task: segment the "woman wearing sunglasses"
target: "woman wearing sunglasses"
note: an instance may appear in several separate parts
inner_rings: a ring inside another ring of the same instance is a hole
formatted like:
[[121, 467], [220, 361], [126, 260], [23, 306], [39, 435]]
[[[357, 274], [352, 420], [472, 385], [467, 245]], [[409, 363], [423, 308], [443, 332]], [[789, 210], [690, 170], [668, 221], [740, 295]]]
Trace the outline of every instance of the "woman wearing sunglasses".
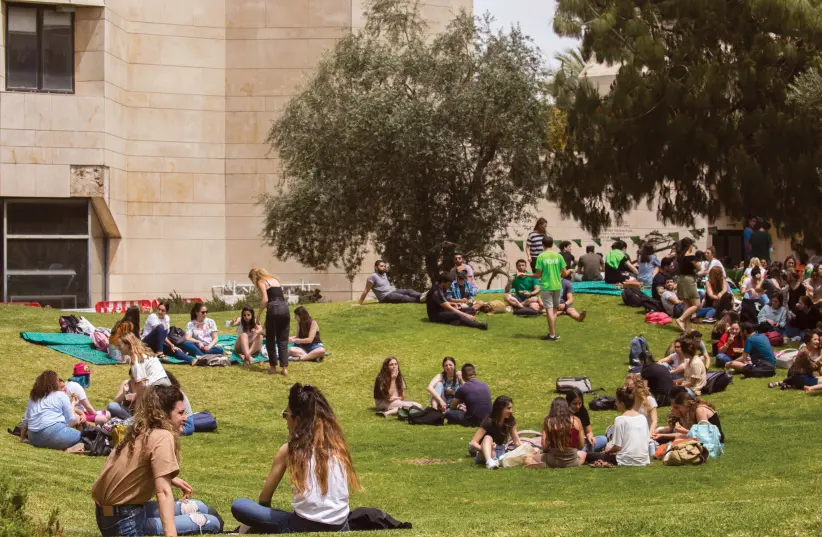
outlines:
[[[235, 519], [244, 525], [239, 532], [280, 533], [324, 532], [348, 531], [349, 489], [358, 490], [360, 486], [344, 436], [335, 415], [328, 402], [319, 390], [309, 385], [304, 386], [298, 383], [291, 387], [286, 410], [281, 413], [287, 424], [289, 435], [288, 442], [280, 447], [274, 458], [272, 466], [257, 502], [247, 499], [236, 499], [232, 505], [232, 513]], [[292, 512], [271, 508], [272, 497], [287, 470], [293, 491]]]
[[218, 337], [218, 330], [215, 321], [207, 317], [208, 310], [203, 303], [197, 302], [193, 305], [190, 316], [191, 321], [187, 324], [186, 333], [186, 340], [179, 347], [187, 354], [195, 358], [208, 354], [224, 354], [224, 350], [221, 346], [217, 345]]

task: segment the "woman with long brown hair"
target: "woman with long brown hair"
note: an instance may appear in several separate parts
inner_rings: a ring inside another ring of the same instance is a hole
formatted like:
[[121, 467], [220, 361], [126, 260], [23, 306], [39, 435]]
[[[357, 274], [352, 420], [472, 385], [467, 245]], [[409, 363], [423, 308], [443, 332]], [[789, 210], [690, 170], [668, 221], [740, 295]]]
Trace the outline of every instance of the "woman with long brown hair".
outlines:
[[[248, 527], [240, 529], [264, 533], [332, 532], [348, 531], [349, 492], [361, 489], [344, 435], [333, 410], [323, 394], [315, 387], [297, 383], [290, 388], [287, 408], [281, 413], [287, 424], [289, 435], [288, 442], [281, 446], [274, 457], [273, 463], [257, 502], [247, 499], [236, 499], [232, 504], [232, 513], [235, 519]], [[293, 493], [292, 512], [270, 508], [272, 498], [287, 470]]]
[[566, 468], [579, 466], [586, 461], [585, 442], [585, 435], [581, 421], [571, 410], [565, 397], [557, 397], [552, 402], [548, 416], [544, 420], [542, 431], [542, 446], [543, 454], [537, 457], [528, 458], [525, 465], [530, 468], [548, 467], [553, 468]]
[[711, 403], [705, 401], [698, 397], [694, 397], [682, 388], [674, 397], [670, 414], [668, 426], [657, 431], [651, 431], [651, 437], [661, 443], [669, 441], [687, 438], [691, 427], [702, 421], [706, 421], [716, 426], [720, 433], [720, 440], [723, 444], [725, 439], [718, 413]]
[[375, 380], [373, 395], [378, 416], [385, 417], [397, 414], [400, 408], [423, 407], [418, 403], [405, 400], [406, 392], [406, 385], [399, 366], [398, 361], [395, 357], [388, 357], [383, 362], [380, 372]]
[[508, 396], [500, 395], [493, 402], [491, 414], [483, 420], [469, 444], [469, 451], [475, 458], [477, 464], [485, 463], [487, 469], [497, 469], [500, 465], [499, 460], [505, 452], [509, 441], [518, 447], [521, 443], [517, 429], [517, 423], [513, 413], [513, 400]]
[[[180, 472], [178, 435], [182, 432], [185, 421], [184, 397], [178, 388], [169, 385], [151, 386], [140, 395], [133, 422], [127, 430], [124, 438], [109, 456], [102, 471], [92, 487], [92, 496], [96, 506], [96, 517], [99, 530], [104, 537], [123, 535], [159, 535], [172, 536], [222, 532], [223, 521], [218, 514], [202, 502], [191, 499], [192, 487], [177, 476]], [[172, 487], [183, 490], [183, 500], [175, 502]], [[156, 495], [157, 501], [150, 501]]]
[[635, 401], [633, 409], [647, 418], [650, 431], [656, 430], [658, 422], [657, 402], [650, 392], [644, 381], [639, 373], [633, 373], [626, 376], [625, 387], [633, 392]]
[[295, 345], [289, 349], [290, 355], [299, 361], [322, 361], [326, 355], [326, 351], [320, 337], [319, 327], [317, 321], [313, 319], [305, 307], [300, 306], [296, 308], [294, 313], [298, 323], [298, 332], [296, 337], [290, 337], [289, 342]]
[[40, 374], [36, 379], [30, 392], [30, 396], [22, 422], [20, 441], [26, 441], [36, 447], [63, 450], [74, 446], [81, 441], [81, 432], [73, 427], [85, 421], [85, 414], [76, 414], [71, 401], [63, 389], [64, 383], [54, 371], [48, 370]]
[[290, 317], [288, 304], [285, 299], [280, 281], [263, 268], [252, 268], [249, 273], [249, 278], [259, 291], [262, 297], [261, 311], [257, 318], [262, 319], [265, 311], [266, 347], [270, 366], [268, 372], [270, 374], [276, 374], [278, 361], [281, 368], [281, 374], [286, 377], [288, 373], [288, 342], [290, 331]]
[[709, 270], [705, 290], [706, 293], [704, 307], [714, 310], [712, 314], [709, 312], [708, 317], [715, 318], [722, 318], [727, 310], [731, 309], [733, 305], [733, 299], [732, 295], [729, 291], [722, 267], [715, 266]]

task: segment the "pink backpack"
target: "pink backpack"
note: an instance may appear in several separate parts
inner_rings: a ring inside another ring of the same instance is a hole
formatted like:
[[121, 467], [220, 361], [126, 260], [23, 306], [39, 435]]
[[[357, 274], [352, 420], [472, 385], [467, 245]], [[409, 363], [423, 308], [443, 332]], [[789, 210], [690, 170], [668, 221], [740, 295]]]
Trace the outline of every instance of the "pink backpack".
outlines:
[[645, 315], [645, 321], [651, 324], [662, 325], [671, 323], [672, 319], [664, 312], [651, 312]]
[[104, 352], [108, 352], [109, 339], [109, 335], [107, 330], [103, 329], [98, 329], [91, 334], [93, 346], [98, 350]]

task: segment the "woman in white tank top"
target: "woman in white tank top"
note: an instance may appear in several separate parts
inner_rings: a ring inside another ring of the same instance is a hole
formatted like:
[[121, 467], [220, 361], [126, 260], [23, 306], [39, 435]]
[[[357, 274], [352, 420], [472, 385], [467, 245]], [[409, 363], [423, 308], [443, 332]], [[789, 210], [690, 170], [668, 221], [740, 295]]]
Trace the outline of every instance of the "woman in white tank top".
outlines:
[[[264, 533], [338, 532], [348, 530], [349, 490], [360, 488], [345, 439], [333, 411], [322, 393], [316, 388], [298, 383], [291, 387], [287, 408], [281, 413], [288, 425], [289, 441], [281, 446], [274, 458], [273, 464], [257, 502], [243, 498], [232, 502], [233, 517], [245, 526], [241, 532], [251, 530]], [[287, 469], [293, 492], [292, 512], [271, 508], [271, 499]]]

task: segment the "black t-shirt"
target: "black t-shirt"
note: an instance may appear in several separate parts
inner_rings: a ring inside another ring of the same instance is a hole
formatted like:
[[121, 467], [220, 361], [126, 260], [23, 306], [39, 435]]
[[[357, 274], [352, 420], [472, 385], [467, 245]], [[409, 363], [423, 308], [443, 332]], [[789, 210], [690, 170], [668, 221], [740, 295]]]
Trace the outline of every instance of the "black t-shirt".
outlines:
[[480, 427], [485, 430], [487, 436], [491, 436], [493, 441], [497, 445], [504, 445], [509, 441], [510, 432], [516, 424], [516, 419], [512, 416], [501, 425], [495, 422], [489, 417], [485, 418], [481, 423]]
[[566, 251], [563, 251], [559, 253], [563, 258], [565, 261], [567, 268], [573, 268], [574, 266], [575, 258], [570, 252]]
[[668, 278], [668, 275], [662, 271], [660, 271], [653, 277], [652, 284], [652, 288], [651, 290], [653, 299], [662, 300], [657, 290], [661, 287], [664, 287], [665, 280]]
[[655, 396], [658, 394], [669, 394], [673, 386], [673, 382], [669, 369], [660, 364], [652, 364], [641, 369], [641, 377], [648, 382], [649, 391]]
[[580, 409], [575, 415], [580, 421], [582, 425], [583, 430], [591, 425], [589, 415], [587, 410], [584, 405]]
[[822, 316], [818, 308], [814, 306], [806, 313], [798, 310], [795, 313], [796, 317], [791, 323], [793, 327], [802, 330], [811, 330], [816, 328], [818, 323], [822, 321]]
[[807, 294], [805, 286], [800, 283], [796, 289], [792, 289], [788, 285], [788, 296], [787, 305], [791, 311], [796, 312], [796, 305], [801, 297]]
[[769, 233], [763, 230], [753, 231], [750, 240], [752, 257], [757, 257], [764, 261], [770, 261], [770, 247], [772, 243]]
[[431, 318], [444, 311], [441, 305], [442, 304], [447, 301], [445, 293], [438, 285], [434, 285], [429, 291], [426, 298], [426, 306], [428, 317]]
[[685, 276], [694, 276], [697, 274], [695, 265], [695, 261], [696, 257], [693, 255], [689, 256], [682, 256], [679, 260], [679, 274]]

